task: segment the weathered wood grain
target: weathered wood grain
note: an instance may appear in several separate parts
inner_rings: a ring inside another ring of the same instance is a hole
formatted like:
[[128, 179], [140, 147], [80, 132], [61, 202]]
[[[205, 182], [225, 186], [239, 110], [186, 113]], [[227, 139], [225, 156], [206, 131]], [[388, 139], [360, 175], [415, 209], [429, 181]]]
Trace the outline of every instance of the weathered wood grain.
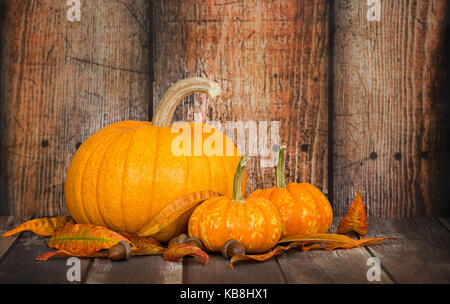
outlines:
[[433, 283], [446, 284], [450, 283], [450, 232], [435, 218], [417, 218], [413, 219], [401, 218], [392, 219], [370, 218], [368, 221], [369, 230], [368, 237], [377, 236], [395, 237], [398, 240], [383, 243], [367, 247], [368, 252], [380, 259], [381, 266], [388, 271], [393, 280], [398, 283], [423, 284]]
[[[449, 253], [450, 249], [450, 232], [443, 223], [448, 219], [429, 218], [413, 219], [391, 219], [369, 218], [369, 237], [395, 237], [395, 240], [358, 249], [338, 250], [330, 252], [322, 251], [299, 252], [292, 250], [278, 257], [262, 263], [248, 261], [237, 263], [233, 271], [227, 267], [228, 261], [217, 254], [210, 254], [210, 264], [202, 265], [192, 258], [185, 258], [183, 263], [166, 262], [159, 256], [134, 257], [126, 262], [111, 262], [107, 259], [81, 259], [81, 274], [83, 283], [200, 283], [312, 283], [316, 284], [329, 283], [450, 283]], [[66, 257], [54, 258], [44, 262], [34, 261], [35, 257], [50, 250], [45, 244], [48, 238], [34, 235], [25, 231], [15, 242], [5, 255], [0, 257], [0, 283], [69, 283], [66, 276], [68, 268]], [[368, 282], [365, 276], [369, 267], [366, 263], [368, 257], [379, 257], [381, 264], [381, 282]], [[0, 231], [7, 230], [24, 220], [16, 217], [0, 217]], [[338, 223], [341, 218], [335, 218], [333, 227]], [[3, 241], [10, 238], [0, 238], [0, 248]], [[335, 227], [329, 232], [335, 232]]]
[[2, 167], [0, 174], [0, 188], [3, 192], [0, 213], [6, 215], [47, 216], [68, 213], [64, 202], [63, 189], [66, 170], [77, 148], [89, 135], [108, 124], [125, 119], [148, 120], [149, 83], [148, 34], [149, 30], [148, 1], [141, 0], [107, 1], [82, 1], [81, 22], [69, 22], [66, 17], [68, 7], [65, 1], [56, 0], [46, 1], [26, 0], [22, 1], [2, 0], [2, 61], [0, 126], [2, 130], [0, 156]]
[[[45, 245], [49, 238], [35, 235], [30, 232], [24, 232], [17, 242], [0, 265], [0, 284], [23, 284], [27, 283], [31, 284], [38, 283], [44, 284], [49, 283], [53, 284], [64, 283], [81, 283], [76, 281], [68, 281], [67, 274], [72, 265], [66, 265], [68, 257], [59, 257], [51, 259], [47, 261], [36, 261], [35, 258], [41, 254], [53, 250]], [[80, 280], [87, 273], [87, 269], [90, 259], [82, 258], [80, 262]]]
[[113, 262], [107, 259], [96, 258], [89, 272], [86, 282], [88, 284], [173, 284], [182, 284], [182, 263], [177, 263], [164, 261], [160, 255], [155, 256], [136, 256], [127, 261]]
[[448, 187], [448, 174], [445, 170], [448, 153], [448, 89], [444, 82], [448, 62], [446, 44], [448, 29], [448, 3], [444, 1], [381, 1], [381, 20], [373, 22], [367, 20], [367, 1], [346, 0], [335, 2], [334, 70], [333, 159], [335, 213], [342, 216], [358, 189], [362, 189], [369, 216], [409, 217], [441, 215], [448, 214], [448, 202], [443, 199]]
[[[380, 281], [368, 281], [367, 276], [367, 272], [371, 266], [367, 266], [367, 260], [372, 256], [363, 248], [353, 248], [355, 249], [343, 250], [341, 249], [332, 251], [314, 250], [302, 252], [296, 248], [277, 257], [288, 283], [303, 284], [385, 284], [389, 284], [394, 283], [382, 268], [380, 275]], [[336, 229], [341, 218], [334, 218], [330, 233], [336, 233]]]
[[[175, 120], [193, 121], [195, 113], [202, 113], [202, 121], [219, 121], [224, 127], [226, 122], [239, 121], [250, 124], [265, 121], [270, 123], [258, 134], [260, 138], [270, 133], [271, 121], [279, 121], [280, 144], [287, 145], [287, 163], [286, 172], [288, 182], [309, 181], [327, 193], [327, 142], [328, 138], [327, 125], [328, 92], [327, 88], [328, 42], [328, 8], [327, 1], [318, 0], [312, 1], [297, 0], [279, 1], [252, 1], [180, 0], [174, 1], [154, 1], [153, 9], [154, 63], [154, 106], [156, 106], [162, 95], [170, 85], [180, 79], [190, 76], [208, 77], [218, 82], [224, 91], [215, 101], [198, 94], [187, 98], [178, 108], [175, 114]], [[268, 157], [251, 157], [248, 167], [247, 192], [260, 188], [274, 186], [274, 168], [262, 166], [260, 160]], [[250, 142], [256, 143], [258, 137], [247, 134], [243, 151], [251, 152], [248, 148]], [[273, 157], [276, 150], [269, 138], [262, 151], [274, 148]], [[235, 140], [240, 148], [243, 142]]]
[[229, 260], [225, 259], [222, 255], [216, 253], [214, 254], [209, 254], [210, 259], [208, 265], [203, 265], [191, 258], [186, 258], [183, 262], [183, 283], [194, 284], [267, 284], [282, 284], [286, 283], [285, 279], [281, 270], [275, 259], [271, 259], [262, 263], [247, 261], [235, 262], [233, 270], [228, 267]]
[[18, 217], [12, 216], [0, 216], [0, 264], [2, 260], [3, 260], [6, 253], [11, 247], [17, 239], [18, 235], [13, 236], [9, 237], [1, 237], [2, 234], [18, 225], [20, 221]]

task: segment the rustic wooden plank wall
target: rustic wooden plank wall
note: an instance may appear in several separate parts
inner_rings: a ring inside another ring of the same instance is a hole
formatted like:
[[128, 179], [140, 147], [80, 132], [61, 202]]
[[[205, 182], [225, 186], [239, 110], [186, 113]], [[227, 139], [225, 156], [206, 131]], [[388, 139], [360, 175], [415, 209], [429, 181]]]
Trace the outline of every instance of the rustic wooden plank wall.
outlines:
[[[215, 79], [223, 89], [223, 94], [214, 100], [198, 95], [186, 99], [177, 110], [175, 119], [192, 121], [195, 113], [203, 113], [203, 121], [219, 121], [224, 125], [226, 121], [280, 121], [280, 144], [287, 145], [287, 165], [286, 172], [288, 181], [310, 181], [327, 193], [328, 93], [328, 73], [328, 6], [325, 0], [251, 1], [226, 1], [180, 0], [176, 1], [154, 1], [153, 11], [154, 21], [154, 98], [155, 106], [166, 89], [178, 79], [191, 76], [201, 76]], [[274, 185], [274, 167], [261, 167], [260, 157], [252, 157], [248, 167], [247, 192]]]
[[[334, 206], [335, 215], [342, 216], [358, 189], [362, 188], [369, 216], [401, 216], [448, 215], [448, 159], [448, 87], [446, 47], [448, 43], [449, 13], [446, 1], [381, 1], [381, 22], [367, 21], [367, 1], [351, 0], [328, 1], [324, 0], [229, 1], [215, 0], [163, 0], [82, 1], [82, 22], [68, 22], [66, 1], [1, 0], [0, 87], [0, 127], [2, 131], [0, 146], [0, 214], [26, 216], [66, 214], [63, 192], [65, 173], [78, 145], [98, 129], [113, 122], [126, 119], [147, 120], [164, 92], [174, 81], [191, 76], [204, 76], [217, 80], [224, 93], [214, 101], [202, 95], [189, 96], [177, 109], [174, 120], [194, 120], [195, 113], [202, 113], [202, 121], [280, 121], [280, 143], [288, 146], [286, 174], [288, 182], [311, 182], [329, 196]], [[274, 170], [269, 167], [261, 167], [260, 158], [251, 158], [248, 170], [248, 191], [274, 185]]]
[[443, 58], [448, 51], [445, 47], [445, 31], [449, 25], [447, 1], [381, 1], [380, 22], [367, 22], [367, 1], [349, 0], [335, 2], [334, 89], [333, 138], [334, 188], [335, 212], [342, 216], [358, 189], [362, 189], [369, 216], [415, 217], [448, 214], [448, 202], [443, 201], [443, 192], [448, 186], [449, 181], [445, 166], [448, 156], [448, 131], [445, 121], [448, 117], [448, 90], [442, 81], [448, 67]]
[[67, 212], [64, 201], [63, 190], [66, 170], [78, 146], [91, 134], [105, 125], [126, 119], [148, 120], [149, 76], [148, 32], [149, 28], [148, 1], [104, 1], [98, 0], [82, 1], [81, 22], [67, 22], [66, 13], [69, 7], [62, 0], [42, 1], [9, 1], [2, 1], [2, 48], [1, 118], [0, 125], [2, 130], [1, 151], [2, 166], [1, 175], [1, 214], [42, 216]]

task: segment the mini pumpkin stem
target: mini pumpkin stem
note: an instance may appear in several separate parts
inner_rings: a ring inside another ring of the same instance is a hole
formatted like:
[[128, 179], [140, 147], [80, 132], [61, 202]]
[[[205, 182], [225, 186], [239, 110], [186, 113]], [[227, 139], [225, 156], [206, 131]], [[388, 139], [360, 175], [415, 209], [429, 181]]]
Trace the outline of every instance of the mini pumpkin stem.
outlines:
[[248, 154], [245, 154], [241, 159], [236, 169], [234, 177], [233, 190], [233, 194], [232, 201], [243, 202], [245, 202], [242, 191], [242, 185], [243, 175], [247, 162], [249, 158]]
[[199, 92], [207, 93], [212, 99], [221, 93], [221, 89], [217, 83], [209, 79], [198, 77], [191, 77], [193, 78], [188, 78], [178, 81], [167, 90], [161, 99], [157, 107], [153, 116], [152, 123], [153, 126], [164, 127], [170, 126], [173, 118], [174, 113], [176, 108], [183, 98], [192, 93]]
[[278, 161], [276, 167], [276, 187], [279, 188], [286, 188], [285, 176], [284, 167], [284, 152], [286, 148], [286, 146], [282, 146], [279, 148], [278, 155]]

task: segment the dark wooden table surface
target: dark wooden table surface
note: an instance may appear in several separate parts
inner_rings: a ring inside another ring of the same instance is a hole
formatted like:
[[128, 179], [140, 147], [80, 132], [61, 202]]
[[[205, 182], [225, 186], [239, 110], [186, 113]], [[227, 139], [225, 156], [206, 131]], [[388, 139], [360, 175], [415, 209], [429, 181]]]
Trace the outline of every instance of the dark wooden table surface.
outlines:
[[[418, 218], [414, 219], [400, 218], [369, 218], [369, 237], [376, 236], [394, 237], [398, 239], [367, 247], [347, 250], [337, 250], [330, 252], [319, 250], [303, 252], [294, 249], [277, 257], [263, 263], [241, 262], [232, 270], [227, 267], [227, 261], [219, 255], [211, 253], [209, 265], [201, 265], [192, 258], [187, 258], [181, 263], [163, 261], [162, 256], [147, 256], [133, 257], [127, 262], [111, 262], [107, 259], [95, 258], [81, 258], [81, 283], [282, 283], [436, 283], [450, 283], [450, 218]], [[68, 259], [64, 257], [51, 259], [47, 261], [35, 261], [35, 257], [49, 250], [45, 244], [48, 238], [37, 236], [29, 232], [23, 232], [14, 237], [0, 239], [0, 283], [69, 283], [66, 276], [71, 265], [66, 265]], [[367, 262], [370, 257], [379, 257], [381, 264], [381, 280], [369, 282], [367, 278], [367, 272], [371, 266]], [[0, 217], [0, 232], [6, 231], [24, 220], [16, 217], [5, 217]], [[339, 219], [335, 218], [333, 225], [330, 231], [334, 233]]]

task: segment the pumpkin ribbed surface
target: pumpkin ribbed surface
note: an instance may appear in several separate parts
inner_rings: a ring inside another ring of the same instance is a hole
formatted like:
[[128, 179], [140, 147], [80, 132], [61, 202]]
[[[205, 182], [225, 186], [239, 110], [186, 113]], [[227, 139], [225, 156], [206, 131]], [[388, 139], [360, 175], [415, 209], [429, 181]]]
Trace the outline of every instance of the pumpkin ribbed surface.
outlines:
[[210, 198], [197, 207], [192, 214], [189, 220], [188, 228], [189, 236], [200, 239], [208, 251], [217, 252], [221, 251], [224, 244], [229, 240], [235, 240], [242, 244], [248, 253], [261, 253], [275, 246], [280, 237], [283, 230], [283, 225], [281, 217], [276, 207], [268, 200], [264, 198], [243, 198], [242, 183], [245, 179], [244, 174], [244, 170], [248, 160], [248, 155], [245, 155], [240, 161], [236, 169], [234, 179], [233, 194], [232, 198], [222, 196]]
[[[180, 133], [172, 133], [169, 127], [153, 127], [149, 122], [123, 121], [105, 127], [86, 140], [80, 147], [73, 159], [67, 174], [65, 189], [66, 200], [71, 216], [79, 223], [90, 223], [107, 227], [113, 230], [135, 233], [163, 208], [166, 204], [179, 197], [194, 192], [209, 190], [231, 196], [233, 187], [233, 172], [239, 160], [239, 156], [174, 156], [171, 152], [171, 142]], [[184, 226], [179, 222], [188, 221], [186, 216], [160, 233], [160, 238], [165, 239], [179, 232]], [[229, 140], [222, 134], [224, 142]], [[193, 128], [195, 124], [189, 124]]]
[[267, 199], [277, 207], [283, 220], [286, 230], [283, 236], [289, 236], [299, 234], [326, 233], [330, 228], [333, 215], [331, 206], [325, 196], [321, 193], [319, 189], [308, 183], [288, 183], [285, 188], [279, 188], [275, 187], [263, 190], [257, 190], [251, 193], [248, 197], [263, 197]]
[[224, 243], [228, 240], [233, 239], [237, 240], [246, 248], [246, 252], [251, 253], [258, 253], [266, 251], [273, 247], [280, 238], [282, 230], [281, 219], [277, 209], [267, 200], [263, 198], [254, 198], [246, 199], [244, 203], [233, 201], [226, 197], [213, 197], [203, 203], [194, 210], [189, 221], [189, 236], [197, 238], [201, 240], [208, 251], [215, 252], [220, 252]]
[[276, 187], [262, 190], [258, 189], [251, 193], [248, 197], [262, 197], [267, 199], [276, 206], [279, 211], [285, 227], [285, 231], [281, 237], [285, 237], [299, 234], [326, 233], [329, 229], [331, 225], [333, 216], [332, 208], [328, 200], [319, 189], [309, 183], [290, 183], [286, 185], [284, 171], [284, 151], [287, 147], [283, 146], [279, 148], [278, 157], [278, 162], [276, 168]]
[[[116, 231], [136, 233], [169, 203], [185, 195], [202, 191], [216, 192], [225, 195], [232, 195], [234, 170], [240, 159], [238, 150], [225, 135], [219, 131], [201, 124], [190, 123], [176, 126], [171, 124], [173, 114], [177, 106], [184, 97], [193, 92], [204, 92], [215, 98], [221, 91], [217, 83], [207, 79], [196, 77], [180, 80], [166, 91], [153, 115], [154, 123], [137, 121], [121, 121], [105, 127], [90, 136], [79, 148], [73, 158], [66, 176], [65, 189], [66, 202], [71, 215], [77, 223], [89, 223], [106, 227]], [[175, 235], [186, 230], [191, 209], [152, 237], [160, 241], [167, 241]], [[189, 151], [188, 145], [184, 151], [179, 147], [190, 143], [190, 154], [184, 152]], [[225, 156], [230, 150], [234, 152], [231, 156]], [[218, 139], [222, 139], [223, 147], [220, 147]], [[172, 153], [178, 144], [178, 152]], [[181, 134], [190, 128], [190, 133]]]

